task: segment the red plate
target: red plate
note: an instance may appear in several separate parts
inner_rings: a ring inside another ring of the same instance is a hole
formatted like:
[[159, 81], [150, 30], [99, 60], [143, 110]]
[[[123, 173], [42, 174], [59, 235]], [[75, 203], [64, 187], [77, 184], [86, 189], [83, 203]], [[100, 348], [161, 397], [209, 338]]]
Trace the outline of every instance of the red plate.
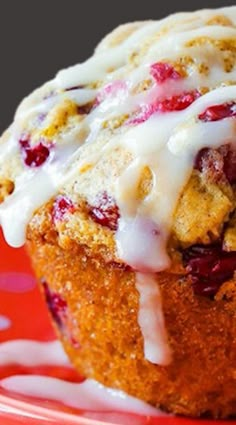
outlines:
[[[40, 341], [49, 341], [56, 338], [51, 327], [46, 309], [38, 291], [28, 259], [23, 249], [12, 249], [7, 246], [0, 234], [0, 342], [17, 339], [32, 339]], [[83, 411], [70, 408], [58, 403], [43, 399], [37, 399], [10, 393], [0, 389], [0, 423], [5, 425], [26, 424], [34, 425], [44, 424], [86, 424], [97, 425], [101, 424], [144, 425], [196, 425], [198, 421], [206, 425], [213, 425], [215, 421], [189, 419], [178, 417], [160, 417], [152, 418], [128, 413]], [[17, 366], [0, 367], [0, 379], [17, 374], [35, 374], [48, 375], [70, 381], [79, 381], [79, 376], [68, 368], [52, 367], [29, 368]], [[227, 421], [217, 421], [219, 425], [227, 424]], [[236, 420], [229, 423], [236, 424]]]

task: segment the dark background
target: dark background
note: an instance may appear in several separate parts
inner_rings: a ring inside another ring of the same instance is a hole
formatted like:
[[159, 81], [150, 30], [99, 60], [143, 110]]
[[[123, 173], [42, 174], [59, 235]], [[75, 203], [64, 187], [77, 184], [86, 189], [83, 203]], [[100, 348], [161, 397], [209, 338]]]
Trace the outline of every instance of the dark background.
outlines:
[[133, 0], [0, 0], [0, 119], [0, 133], [11, 122], [15, 108], [22, 98], [35, 88], [54, 76], [56, 72], [60, 69], [84, 60], [92, 53], [94, 47], [103, 36], [119, 24], [134, 20], [153, 19], [158, 19], [176, 11], [192, 10], [202, 8], [212, 8], [234, 4], [234, 0]]

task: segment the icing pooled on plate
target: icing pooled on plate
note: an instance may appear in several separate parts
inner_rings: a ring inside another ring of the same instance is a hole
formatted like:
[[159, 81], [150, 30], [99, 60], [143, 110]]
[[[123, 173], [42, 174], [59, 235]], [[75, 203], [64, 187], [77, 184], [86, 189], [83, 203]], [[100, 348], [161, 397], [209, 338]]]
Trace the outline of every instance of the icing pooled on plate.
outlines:
[[[51, 377], [36, 375], [16, 375], [0, 380], [0, 386], [8, 391], [32, 397], [41, 398], [59, 402], [67, 406], [92, 411], [107, 411], [128, 412], [134, 412], [141, 415], [160, 416], [166, 416], [166, 414], [142, 401], [130, 396], [122, 391], [106, 387], [92, 379], [88, 379], [80, 383], [64, 381], [55, 377]], [[69, 362], [59, 342], [58, 341], [46, 342], [39, 342], [31, 340], [16, 340], [0, 344], [0, 366], [8, 366], [14, 364], [30, 367], [50, 366], [65, 366], [69, 367]]]

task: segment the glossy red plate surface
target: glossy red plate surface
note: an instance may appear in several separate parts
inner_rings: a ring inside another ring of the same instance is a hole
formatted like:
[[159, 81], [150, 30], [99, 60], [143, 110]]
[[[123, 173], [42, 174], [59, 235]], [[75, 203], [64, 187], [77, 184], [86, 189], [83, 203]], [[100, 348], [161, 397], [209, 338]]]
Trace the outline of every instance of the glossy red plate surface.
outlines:
[[[0, 343], [9, 340], [27, 338], [42, 341], [48, 341], [56, 338], [51, 327], [46, 309], [38, 291], [28, 259], [23, 249], [12, 249], [7, 246], [0, 234], [0, 317], [7, 317], [11, 322], [10, 328], [0, 329]], [[85, 424], [97, 425], [102, 423], [109, 424], [138, 425], [194, 425], [200, 422], [205, 425], [213, 425], [215, 421], [205, 420], [196, 420], [178, 417], [162, 417], [158, 418], [144, 417], [139, 415], [114, 412], [105, 412], [79, 411], [48, 400], [20, 396], [0, 390], [0, 424], [6, 425], [25, 424], [35, 425], [44, 424]], [[43, 374], [68, 380], [78, 381], [79, 377], [72, 371], [65, 368], [55, 367], [28, 368], [17, 366], [11, 367], [0, 367], [0, 379], [16, 374]], [[219, 425], [230, 424], [226, 421], [217, 421]], [[20, 281], [20, 285], [16, 286], [17, 281]], [[236, 424], [236, 421], [230, 421], [230, 423]]]

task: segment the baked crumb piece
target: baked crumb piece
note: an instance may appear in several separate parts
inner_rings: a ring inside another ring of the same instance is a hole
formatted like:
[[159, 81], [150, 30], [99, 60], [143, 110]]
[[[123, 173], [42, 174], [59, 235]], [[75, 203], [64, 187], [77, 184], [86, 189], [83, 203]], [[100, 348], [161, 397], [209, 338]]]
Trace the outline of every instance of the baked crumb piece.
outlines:
[[229, 215], [234, 207], [231, 199], [227, 197], [218, 185], [211, 183], [205, 184], [204, 180], [200, 177], [199, 173], [195, 171], [190, 179], [179, 200], [174, 216], [173, 232], [182, 246], [187, 246], [199, 243], [208, 244], [220, 237], [224, 222], [228, 219]]
[[223, 245], [225, 250], [228, 251], [236, 251], [236, 213], [235, 211], [233, 215], [227, 224], [227, 226], [224, 235]]
[[2, 203], [6, 198], [8, 196], [13, 193], [14, 189], [14, 182], [8, 179], [0, 178], [0, 203]]

